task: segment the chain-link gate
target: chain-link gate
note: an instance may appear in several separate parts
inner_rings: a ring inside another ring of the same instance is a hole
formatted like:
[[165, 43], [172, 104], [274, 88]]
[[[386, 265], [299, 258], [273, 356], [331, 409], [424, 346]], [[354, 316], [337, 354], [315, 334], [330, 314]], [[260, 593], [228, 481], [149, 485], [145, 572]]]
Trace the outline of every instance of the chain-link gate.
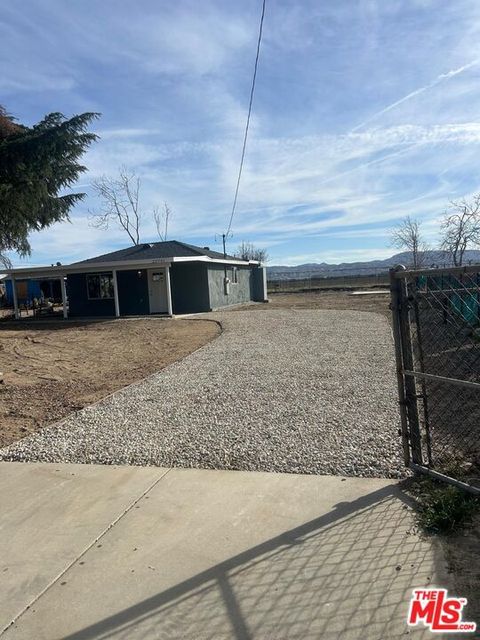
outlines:
[[416, 471], [426, 473], [461, 487], [471, 492], [480, 494], [480, 265], [458, 268], [410, 271], [400, 266], [390, 271], [391, 293], [402, 438], [405, 464]]

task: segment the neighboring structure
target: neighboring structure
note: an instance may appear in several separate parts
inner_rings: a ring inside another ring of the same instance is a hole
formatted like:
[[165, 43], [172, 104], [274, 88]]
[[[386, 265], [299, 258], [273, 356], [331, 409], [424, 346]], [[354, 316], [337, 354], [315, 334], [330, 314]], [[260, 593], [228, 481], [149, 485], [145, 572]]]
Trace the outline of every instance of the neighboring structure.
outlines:
[[164, 314], [168, 315], [209, 311], [234, 304], [256, 301], [267, 301], [266, 270], [254, 261], [245, 261], [213, 251], [176, 241], [140, 244], [72, 264], [41, 268], [7, 270], [8, 278], [13, 284], [12, 288], [15, 316], [19, 317], [19, 303], [18, 288], [20, 283], [28, 281], [56, 281], [60, 283], [65, 317], [145, 315], [150, 314]]
[[[57, 301], [61, 301], [61, 288], [59, 280], [48, 280], [28, 279], [30, 280], [17, 281], [16, 291], [17, 299], [19, 305], [32, 305], [34, 300], [46, 300], [51, 299]], [[14, 304], [12, 279], [6, 279], [5, 284], [5, 292], [6, 302], [9, 306]]]
[[[38, 280], [31, 279], [17, 282], [16, 291], [17, 300], [19, 305], [25, 305], [35, 298], [41, 298], [41, 293], [40, 284]], [[7, 305], [14, 305], [13, 287], [12, 280], [6, 278], [5, 283], [5, 296]]]

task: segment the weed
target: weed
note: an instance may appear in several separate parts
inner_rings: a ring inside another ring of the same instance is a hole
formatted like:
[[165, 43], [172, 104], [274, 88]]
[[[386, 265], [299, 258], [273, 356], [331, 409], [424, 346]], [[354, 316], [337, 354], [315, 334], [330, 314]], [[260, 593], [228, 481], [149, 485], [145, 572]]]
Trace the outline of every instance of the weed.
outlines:
[[417, 503], [417, 517], [420, 527], [429, 534], [451, 534], [462, 529], [471, 522], [474, 514], [480, 510], [480, 499], [454, 486], [433, 480], [429, 478], [422, 477], [417, 479], [411, 489]]

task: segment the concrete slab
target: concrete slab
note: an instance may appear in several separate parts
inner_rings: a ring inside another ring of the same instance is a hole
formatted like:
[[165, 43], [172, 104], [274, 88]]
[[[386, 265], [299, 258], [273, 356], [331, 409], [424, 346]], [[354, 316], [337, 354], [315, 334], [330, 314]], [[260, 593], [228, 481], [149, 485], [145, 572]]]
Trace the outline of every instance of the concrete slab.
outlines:
[[172, 469], [103, 535], [100, 546], [94, 545], [55, 582], [5, 633], [5, 640], [38, 639], [90, 640], [95, 638], [136, 639], [178, 638], [195, 640], [208, 638], [302, 639], [310, 638], [379, 640], [430, 636], [428, 630], [406, 628], [406, 618], [411, 589], [436, 583], [448, 587], [443, 558], [433, 541], [419, 538], [412, 530], [412, 515], [398, 484], [385, 480], [242, 472]]
[[0, 463], [0, 632], [57, 579], [60, 574], [73, 562], [122, 514], [152, 486], [168, 470], [156, 468], [134, 469], [127, 467], [110, 467], [107, 473], [104, 467], [85, 465], [63, 465], [15, 463]]

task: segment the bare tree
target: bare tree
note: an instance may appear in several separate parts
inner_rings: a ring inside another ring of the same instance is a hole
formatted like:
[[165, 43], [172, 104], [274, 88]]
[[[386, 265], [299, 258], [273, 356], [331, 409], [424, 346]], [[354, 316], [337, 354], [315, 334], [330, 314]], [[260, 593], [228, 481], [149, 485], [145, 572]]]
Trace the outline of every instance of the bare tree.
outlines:
[[407, 216], [393, 229], [391, 239], [392, 245], [400, 249], [404, 249], [410, 252], [412, 256], [413, 269], [421, 268], [425, 260], [425, 253], [428, 249], [428, 246], [421, 236], [421, 223], [417, 220]]
[[449, 208], [446, 212], [442, 224], [442, 232], [441, 249], [450, 255], [455, 266], [462, 266], [465, 252], [469, 246], [480, 244], [480, 194], [476, 194], [470, 203], [465, 199], [458, 201], [452, 201]]
[[154, 218], [156, 224], [157, 232], [162, 242], [167, 240], [168, 232], [168, 227], [169, 219], [171, 215], [171, 210], [166, 201], [164, 203], [163, 211], [158, 208], [160, 207], [155, 207], [153, 212]]
[[108, 229], [111, 223], [115, 223], [125, 231], [134, 245], [138, 245], [140, 241], [140, 228], [142, 215], [139, 207], [140, 179], [135, 172], [122, 167], [117, 178], [111, 178], [104, 175], [93, 182], [92, 186], [94, 191], [101, 200], [100, 213], [93, 214], [91, 224], [94, 228]]
[[[145, 214], [141, 206], [141, 180], [133, 170], [122, 167], [119, 171], [118, 177], [113, 178], [104, 176], [92, 183], [93, 190], [101, 200], [100, 212], [91, 214], [91, 226], [102, 229], [108, 229], [110, 225], [114, 224], [125, 231], [133, 244], [137, 246], [140, 242], [140, 227]], [[163, 211], [160, 211], [159, 207], [155, 207], [152, 213], [160, 239], [164, 242], [167, 238], [169, 220], [171, 216], [171, 210], [165, 201]]]
[[235, 253], [235, 257], [239, 258], [246, 261], [250, 260], [254, 260], [263, 263], [269, 260], [268, 254], [265, 249], [261, 249], [255, 246], [249, 242], [242, 241], [241, 246], [240, 244]]

